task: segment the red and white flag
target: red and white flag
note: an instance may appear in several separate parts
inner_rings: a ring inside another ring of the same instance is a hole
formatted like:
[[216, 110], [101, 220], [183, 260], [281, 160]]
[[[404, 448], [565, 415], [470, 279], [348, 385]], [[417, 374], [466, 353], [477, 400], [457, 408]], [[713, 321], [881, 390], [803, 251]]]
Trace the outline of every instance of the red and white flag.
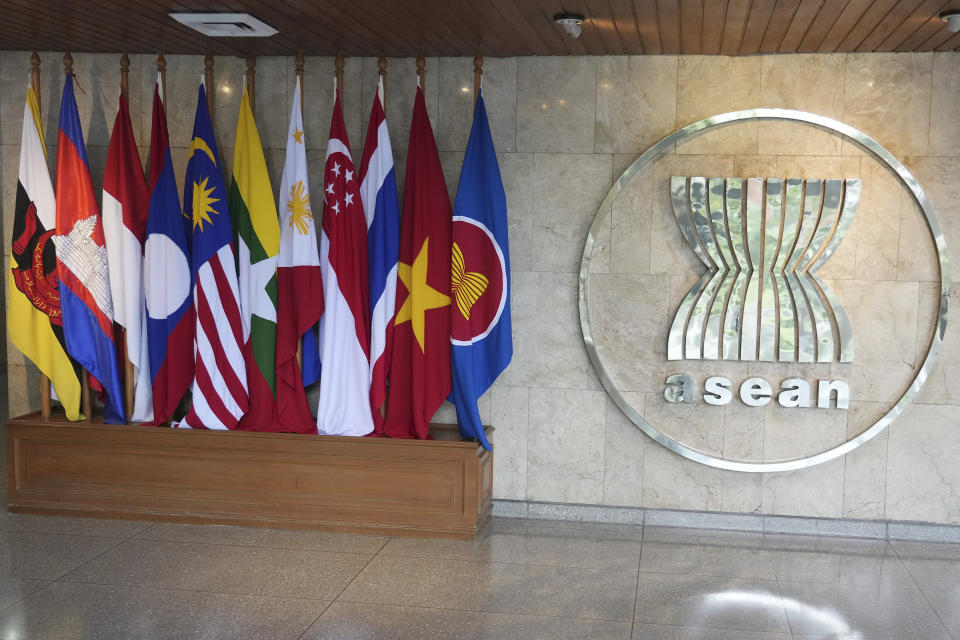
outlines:
[[323, 271], [324, 309], [319, 332], [319, 351], [322, 367], [317, 422], [319, 434], [366, 435], [373, 431], [373, 421], [369, 397], [369, 337], [370, 333], [367, 228], [359, 187], [344, 123], [339, 93], [335, 100], [324, 173], [324, 205], [320, 249], [320, 261]]
[[149, 198], [145, 178], [133, 133], [126, 97], [121, 95], [108, 151], [103, 186], [102, 217], [108, 265], [111, 276], [111, 292], [115, 322], [123, 328], [126, 354], [133, 367], [135, 399], [131, 422], [144, 422], [153, 420], [152, 392], [145, 331], [146, 313], [142, 274], [144, 245], [149, 207]]

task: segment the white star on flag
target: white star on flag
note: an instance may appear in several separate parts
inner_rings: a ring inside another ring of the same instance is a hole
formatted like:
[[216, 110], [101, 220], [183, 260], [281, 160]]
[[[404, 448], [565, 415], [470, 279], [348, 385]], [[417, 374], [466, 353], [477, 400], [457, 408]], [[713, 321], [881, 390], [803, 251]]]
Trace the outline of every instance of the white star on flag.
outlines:
[[348, 206], [353, 204], [353, 194], [351, 193], [347, 193], [345, 197], [345, 204]]
[[335, 175], [339, 177], [340, 175], [340, 164], [335, 162], [333, 167], [332, 170]]
[[346, 170], [346, 182], [350, 182], [353, 178], [353, 171], [349, 170]]
[[331, 183], [329, 183], [326, 188], [326, 193], [330, 194], [334, 194], [334, 185]]
[[339, 202], [335, 201], [331, 208], [336, 214], [340, 214], [339, 207]]

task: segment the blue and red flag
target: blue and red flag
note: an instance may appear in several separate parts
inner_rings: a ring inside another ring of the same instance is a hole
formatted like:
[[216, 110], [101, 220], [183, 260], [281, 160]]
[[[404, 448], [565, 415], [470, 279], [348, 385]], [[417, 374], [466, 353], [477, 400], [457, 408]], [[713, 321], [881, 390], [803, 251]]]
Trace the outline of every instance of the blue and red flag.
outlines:
[[193, 377], [194, 367], [193, 354], [194, 314], [188, 240], [173, 170], [165, 112], [160, 93], [161, 82], [158, 74], [153, 103], [149, 175], [150, 200], [144, 263], [144, 288], [147, 312], [147, 332], [150, 372], [153, 385], [154, 424], [161, 424], [169, 420], [186, 392]]
[[108, 423], [125, 423], [124, 398], [117, 350], [114, 338], [113, 311], [107, 255], [102, 224], [94, 193], [73, 86], [73, 74], [67, 74], [61, 104], [57, 150], [56, 211], [56, 250], [65, 342], [68, 352], [99, 384], [105, 393], [105, 416]]
[[369, 268], [369, 286], [371, 321], [370, 352], [370, 400], [374, 422], [374, 431], [379, 434], [383, 432], [383, 420], [380, 411], [386, 400], [387, 380], [392, 357], [400, 229], [399, 209], [392, 151], [382, 102], [383, 82], [380, 78], [370, 117], [360, 169], [360, 191], [366, 219]]
[[490, 449], [478, 412], [477, 401], [509, 363], [512, 357], [507, 211], [505, 195], [482, 95], [478, 92], [473, 123], [464, 158], [454, 211], [452, 236], [451, 335], [452, 389], [449, 399], [456, 405], [460, 436], [478, 440], [486, 449]]

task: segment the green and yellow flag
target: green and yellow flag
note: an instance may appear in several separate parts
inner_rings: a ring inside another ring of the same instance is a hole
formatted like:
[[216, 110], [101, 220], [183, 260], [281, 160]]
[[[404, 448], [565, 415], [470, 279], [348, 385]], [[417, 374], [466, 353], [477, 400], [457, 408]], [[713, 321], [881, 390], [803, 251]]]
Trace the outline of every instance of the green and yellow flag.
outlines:
[[7, 324], [11, 342], [49, 378], [69, 420], [79, 420], [81, 391], [78, 375], [65, 348], [54, 242], [56, 207], [55, 195], [47, 166], [39, 106], [34, 90], [31, 86], [27, 91], [23, 122], [18, 183], [8, 286], [10, 300], [7, 310]]
[[277, 267], [280, 239], [278, 216], [262, 147], [246, 89], [244, 89], [237, 125], [229, 206], [236, 238], [240, 299], [246, 365], [250, 398], [250, 410], [240, 421], [239, 428], [262, 431], [283, 431], [277, 419], [276, 398]]

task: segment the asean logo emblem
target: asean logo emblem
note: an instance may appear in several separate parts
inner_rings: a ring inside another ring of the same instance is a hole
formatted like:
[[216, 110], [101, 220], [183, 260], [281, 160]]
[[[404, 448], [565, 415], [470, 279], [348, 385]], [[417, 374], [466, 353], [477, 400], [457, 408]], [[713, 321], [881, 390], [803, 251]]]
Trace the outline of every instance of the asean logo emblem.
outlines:
[[485, 338], [496, 325], [505, 307], [507, 294], [507, 273], [504, 255], [492, 232], [482, 223], [475, 219], [462, 216], [454, 216], [451, 273], [452, 310], [451, 315], [451, 344], [459, 346], [468, 346]]

